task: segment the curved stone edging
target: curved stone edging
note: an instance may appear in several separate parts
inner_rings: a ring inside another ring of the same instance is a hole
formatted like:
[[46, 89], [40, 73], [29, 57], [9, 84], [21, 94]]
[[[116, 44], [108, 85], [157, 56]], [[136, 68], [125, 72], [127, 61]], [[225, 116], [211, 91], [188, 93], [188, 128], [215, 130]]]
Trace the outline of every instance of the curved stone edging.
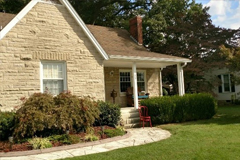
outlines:
[[126, 139], [124, 138], [128, 138], [132, 135], [130, 134], [132, 133], [128, 132], [126, 134], [122, 136], [118, 136], [111, 138], [109, 138], [101, 140], [91, 142], [87, 142], [75, 144], [62, 146], [55, 147], [43, 149], [35, 150], [23, 151], [5, 152], [0, 152], [0, 157], [12, 157], [23, 156], [39, 154], [46, 153], [54, 152], [59, 151], [71, 149], [86, 147], [100, 144], [114, 141], [119, 140]]

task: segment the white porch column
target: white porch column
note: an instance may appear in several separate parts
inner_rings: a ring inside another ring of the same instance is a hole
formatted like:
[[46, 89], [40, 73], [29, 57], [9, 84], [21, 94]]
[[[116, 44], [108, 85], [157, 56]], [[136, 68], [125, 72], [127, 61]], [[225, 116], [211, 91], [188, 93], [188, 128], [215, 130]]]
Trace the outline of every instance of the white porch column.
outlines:
[[181, 63], [180, 63], [178, 64], [177, 65], [177, 71], [178, 77], [178, 81], [179, 95], [182, 96], [185, 94], [184, 81], [183, 70], [183, 66], [182, 68]]
[[159, 87], [159, 95], [162, 96], [163, 96], [162, 83], [162, 68], [160, 68], [159, 77], [160, 84]]
[[184, 79], [184, 75], [183, 66], [181, 66], [181, 72], [182, 82], [182, 86], [181, 84], [182, 88], [182, 95], [186, 94], [185, 93]]
[[137, 74], [136, 63], [134, 62], [132, 66], [132, 70], [133, 80], [133, 87], [134, 101], [134, 108], [137, 109], [138, 109], [138, 93], [137, 78]]

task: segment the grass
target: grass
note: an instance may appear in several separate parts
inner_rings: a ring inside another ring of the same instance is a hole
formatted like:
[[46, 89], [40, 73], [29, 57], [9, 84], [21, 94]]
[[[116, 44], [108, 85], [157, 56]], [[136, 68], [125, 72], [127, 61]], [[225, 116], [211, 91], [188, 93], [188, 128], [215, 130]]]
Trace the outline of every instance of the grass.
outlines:
[[168, 130], [173, 134], [170, 138], [165, 140], [140, 146], [124, 148], [108, 152], [83, 156], [80, 157], [68, 158], [65, 160], [90, 160], [94, 159], [103, 160], [146, 160], [146, 159], [151, 160], [213, 160], [211, 159], [219, 160], [223, 160], [240, 159], [240, 106], [227, 106], [223, 107], [220, 107], [215, 117], [209, 120], [204, 120], [200, 121], [177, 124], [161, 125], [157, 127]]

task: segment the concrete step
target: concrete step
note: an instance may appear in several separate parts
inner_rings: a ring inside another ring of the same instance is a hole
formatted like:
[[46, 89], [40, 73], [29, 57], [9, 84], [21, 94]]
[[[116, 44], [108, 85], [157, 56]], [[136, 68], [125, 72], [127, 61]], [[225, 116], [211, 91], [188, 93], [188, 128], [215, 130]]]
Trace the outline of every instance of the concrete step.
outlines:
[[140, 118], [138, 117], [134, 117], [136, 118], [130, 118], [124, 119], [124, 124], [128, 124], [139, 123]]
[[124, 126], [125, 128], [129, 128], [138, 127], [139, 121], [139, 115], [138, 110], [132, 107], [124, 107], [126, 108], [121, 108], [121, 117], [123, 120]]
[[133, 112], [131, 113], [121, 113], [121, 117], [124, 119], [128, 118], [132, 118], [139, 117], [139, 113], [137, 112]]
[[121, 112], [124, 113], [131, 113], [138, 112], [138, 110], [133, 108], [134, 107], [129, 107], [127, 108], [121, 108]]
[[126, 129], [133, 128], [139, 128], [139, 123], [136, 123], [132, 124], [128, 124], [124, 125], [125, 130]]

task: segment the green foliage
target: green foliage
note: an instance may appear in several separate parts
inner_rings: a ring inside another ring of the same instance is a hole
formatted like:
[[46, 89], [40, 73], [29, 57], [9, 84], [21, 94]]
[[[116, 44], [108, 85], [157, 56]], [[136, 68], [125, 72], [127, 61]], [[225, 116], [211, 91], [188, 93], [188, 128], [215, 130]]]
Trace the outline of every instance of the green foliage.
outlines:
[[167, 90], [168, 89], [162, 88], [163, 94], [165, 96], [167, 96], [169, 94]]
[[[222, 45], [218, 48], [220, 48], [221, 57], [226, 60], [226, 65], [228, 68], [232, 73], [232, 74], [237, 75], [238, 75], [238, 71], [240, 70], [240, 47], [238, 46], [234, 48], [232, 46], [228, 46]], [[236, 84], [240, 84], [240, 77], [238, 76], [234, 76], [234, 81]]]
[[104, 130], [104, 134], [105, 134], [109, 137], [121, 136], [125, 134], [125, 131], [123, 129], [119, 128], [115, 129], [108, 129]]
[[51, 141], [58, 142], [60, 142], [64, 144], [75, 144], [80, 142], [81, 141], [79, 137], [75, 135], [68, 134], [65, 134], [61, 135], [53, 135], [47, 138]]
[[68, 129], [73, 129], [77, 130], [84, 127], [85, 128], [90, 127], [94, 123], [95, 119], [99, 117], [100, 112], [96, 102], [93, 101], [90, 97], [78, 98], [77, 96], [73, 95], [69, 92], [63, 92], [58, 95], [59, 96], [54, 97], [54, 100], [57, 107], [56, 108], [56, 112], [57, 124], [58, 128], [61, 127], [64, 131]]
[[44, 129], [50, 129], [54, 127], [55, 121], [56, 119], [53, 111], [54, 109], [54, 103], [53, 96], [47, 93], [35, 93], [28, 98], [29, 99], [22, 98], [23, 102], [20, 108], [20, 109], [17, 110], [16, 115], [16, 124], [14, 132], [14, 136], [18, 138], [23, 137], [30, 137], [34, 136], [37, 131], [44, 131]]
[[136, 15], [144, 14], [142, 13], [145, 12], [146, 8], [147, 10], [151, 4], [153, 0], [101, 0], [69, 0], [69, 1], [81, 17], [85, 23], [89, 24], [93, 24], [102, 26], [128, 28], [128, 20]]
[[95, 135], [91, 133], [87, 134], [85, 137], [85, 141], [96, 141], [100, 139]]
[[12, 13], [16, 14], [31, 0], [0, 0], [0, 11], [4, 10], [4, 11], [8, 13]]
[[40, 138], [36, 137], [36, 138], [29, 139], [28, 142], [32, 145], [33, 149], [38, 149], [51, 148], [52, 146], [52, 145], [48, 138]]
[[120, 106], [117, 104], [115, 104], [108, 102], [99, 101], [98, 103], [100, 111], [99, 119], [96, 120], [95, 125], [104, 125], [113, 126], [113, 127], [117, 126], [117, 125], [120, 120], [121, 114], [120, 110]]
[[147, 106], [149, 111], [149, 115], [150, 115], [154, 124], [161, 124], [166, 123], [181, 122], [197, 120], [202, 119], [208, 119], [215, 115], [216, 111], [216, 107], [217, 107], [215, 99], [209, 94], [203, 93], [199, 93], [201, 94], [187, 94], [181, 97], [182, 96], [176, 96], [168, 97], [170, 96], [158, 97], [152, 98], [141, 101], [141, 105]]
[[79, 98], [73, 95], [69, 92], [64, 92], [55, 97], [47, 93], [36, 93], [31, 96], [27, 99], [23, 99], [23, 103], [20, 108], [16, 113], [16, 126], [14, 132], [15, 137], [20, 138], [27, 137], [31, 137], [35, 135], [43, 136], [47, 136], [61, 133], [67, 130], [77, 130], [83, 128], [87, 128], [93, 125], [94, 121], [98, 117], [100, 113], [96, 102], [94, 102], [91, 98], [87, 97], [83, 98]]
[[[201, 6], [202, 5], [189, 0], [160, 0], [155, 3], [154, 2], [151, 8], [146, 14], [143, 19], [144, 43], [152, 51], [187, 58], [189, 58], [193, 61], [185, 67], [184, 72], [186, 91], [190, 91], [193, 89], [197, 92], [211, 92], [211, 88], [214, 82], [205, 80], [203, 77], [205, 72], [211, 68], [216, 66], [220, 67], [224, 65], [226, 59], [222, 58], [219, 55], [220, 50], [219, 45], [229, 43], [233, 44], [239, 36], [239, 30], [233, 30], [214, 26], [208, 13], [209, 8]], [[174, 89], [178, 89], [177, 84], [176, 69], [176, 67], [171, 67], [163, 70], [163, 77], [172, 84]], [[201, 85], [198, 85], [200, 81]]]
[[15, 113], [13, 112], [1, 112], [0, 110], [0, 140], [8, 140], [6, 139], [10, 136], [12, 136], [13, 132], [15, 117]]

